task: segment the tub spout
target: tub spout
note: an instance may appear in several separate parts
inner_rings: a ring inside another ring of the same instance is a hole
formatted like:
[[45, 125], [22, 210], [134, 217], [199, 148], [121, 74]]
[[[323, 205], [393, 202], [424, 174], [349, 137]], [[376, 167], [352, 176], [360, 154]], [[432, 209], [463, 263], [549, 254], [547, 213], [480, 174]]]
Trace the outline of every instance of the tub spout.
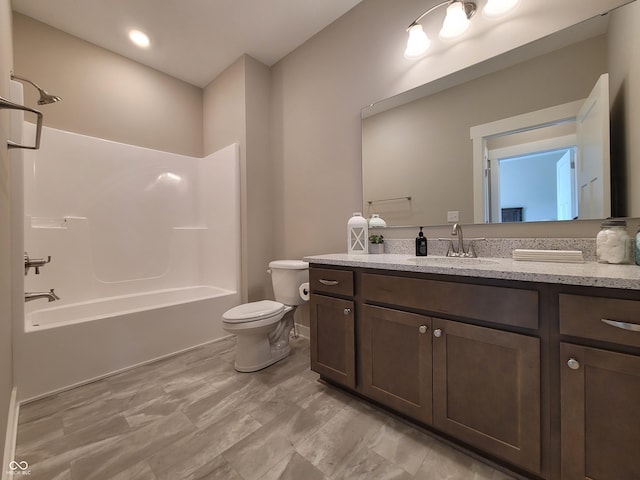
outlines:
[[49, 303], [60, 299], [60, 297], [55, 294], [54, 289], [50, 289], [50, 292], [25, 292], [25, 302], [27, 302], [43, 298], [47, 298]]

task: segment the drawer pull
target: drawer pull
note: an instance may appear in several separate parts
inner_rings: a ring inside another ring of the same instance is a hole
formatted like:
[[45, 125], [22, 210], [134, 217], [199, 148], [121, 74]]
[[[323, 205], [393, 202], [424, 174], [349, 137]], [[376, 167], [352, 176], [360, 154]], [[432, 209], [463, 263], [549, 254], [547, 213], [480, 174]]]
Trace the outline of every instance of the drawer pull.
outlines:
[[638, 332], [640, 332], [640, 325], [631, 323], [605, 319], [604, 318], [600, 320], [604, 323], [617, 328]]
[[319, 279], [319, 282], [324, 285], [327, 286], [335, 286], [339, 284], [340, 282], [336, 280], [331, 280]]
[[572, 358], [570, 358], [567, 363], [567, 365], [570, 369], [574, 370], [578, 370], [580, 368], [580, 364], [576, 359]]
[[428, 327], [425, 325], [421, 325], [419, 328], [419, 332], [422, 334], [424, 334], [428, 331]]
[[348, 315], [350, 314], [352, 310], [349, 308], [345, 308], [344, 311], [344, 315]]
[[438, 338], [442, 336], [442, 330], [440, 329], [436, 329], [436, 331], [435, 329], [433, 333], [434, 335], [434, 336]]

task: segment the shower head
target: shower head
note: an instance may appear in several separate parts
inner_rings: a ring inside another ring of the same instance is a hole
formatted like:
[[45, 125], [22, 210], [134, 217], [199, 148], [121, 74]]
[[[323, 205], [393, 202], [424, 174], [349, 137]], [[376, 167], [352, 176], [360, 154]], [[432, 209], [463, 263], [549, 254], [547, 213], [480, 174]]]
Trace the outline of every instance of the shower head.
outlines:
[[63, 99], [58, 96], [49, 94], [44, 90], [36, 84], [27, 78], [21, 77], [13, 73], [11, 75], [11, 79], [24, 81], [34, 86], [38, 91], [40, 95], [40, 99], [37, 101], [38, 105], [43, 105], [57, 102]]

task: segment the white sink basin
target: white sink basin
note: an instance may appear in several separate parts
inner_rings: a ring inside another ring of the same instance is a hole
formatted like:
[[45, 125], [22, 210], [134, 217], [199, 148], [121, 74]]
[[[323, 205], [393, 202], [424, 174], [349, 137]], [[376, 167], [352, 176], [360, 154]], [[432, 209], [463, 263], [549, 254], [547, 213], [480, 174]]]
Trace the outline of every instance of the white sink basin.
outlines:
[[407, 259], [410, 261], [425, 265], [431, 264], [435, 266], [437, 265], [450, 266], [462, 266], [485, 265], [495, 265], [499, 263], [497, 261], [485, 258], [454, 257], [447, 257], [427, 256], [425, 257], [414, 257]]

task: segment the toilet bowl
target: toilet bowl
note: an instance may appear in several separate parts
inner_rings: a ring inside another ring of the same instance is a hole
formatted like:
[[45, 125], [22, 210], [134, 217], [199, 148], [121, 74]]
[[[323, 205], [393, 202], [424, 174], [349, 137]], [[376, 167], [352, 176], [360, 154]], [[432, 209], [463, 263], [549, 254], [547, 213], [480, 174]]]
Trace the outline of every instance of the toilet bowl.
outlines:
[[263, 300], [240, 305], [229, 310], [223, 314], [223, 326], [224, 330], [237, 336], [234, 368], [240, 372], [253, 372], [267, 367], [289, 355], [290, 351], [289, 336], [294, 323], [293, 315], [297, 306], [307, 301], [300, 292], [300, 287], [308, 282], [308, 263], [295, 260], [281, 260], [270, 262], [269, 267], [276, 301]]

